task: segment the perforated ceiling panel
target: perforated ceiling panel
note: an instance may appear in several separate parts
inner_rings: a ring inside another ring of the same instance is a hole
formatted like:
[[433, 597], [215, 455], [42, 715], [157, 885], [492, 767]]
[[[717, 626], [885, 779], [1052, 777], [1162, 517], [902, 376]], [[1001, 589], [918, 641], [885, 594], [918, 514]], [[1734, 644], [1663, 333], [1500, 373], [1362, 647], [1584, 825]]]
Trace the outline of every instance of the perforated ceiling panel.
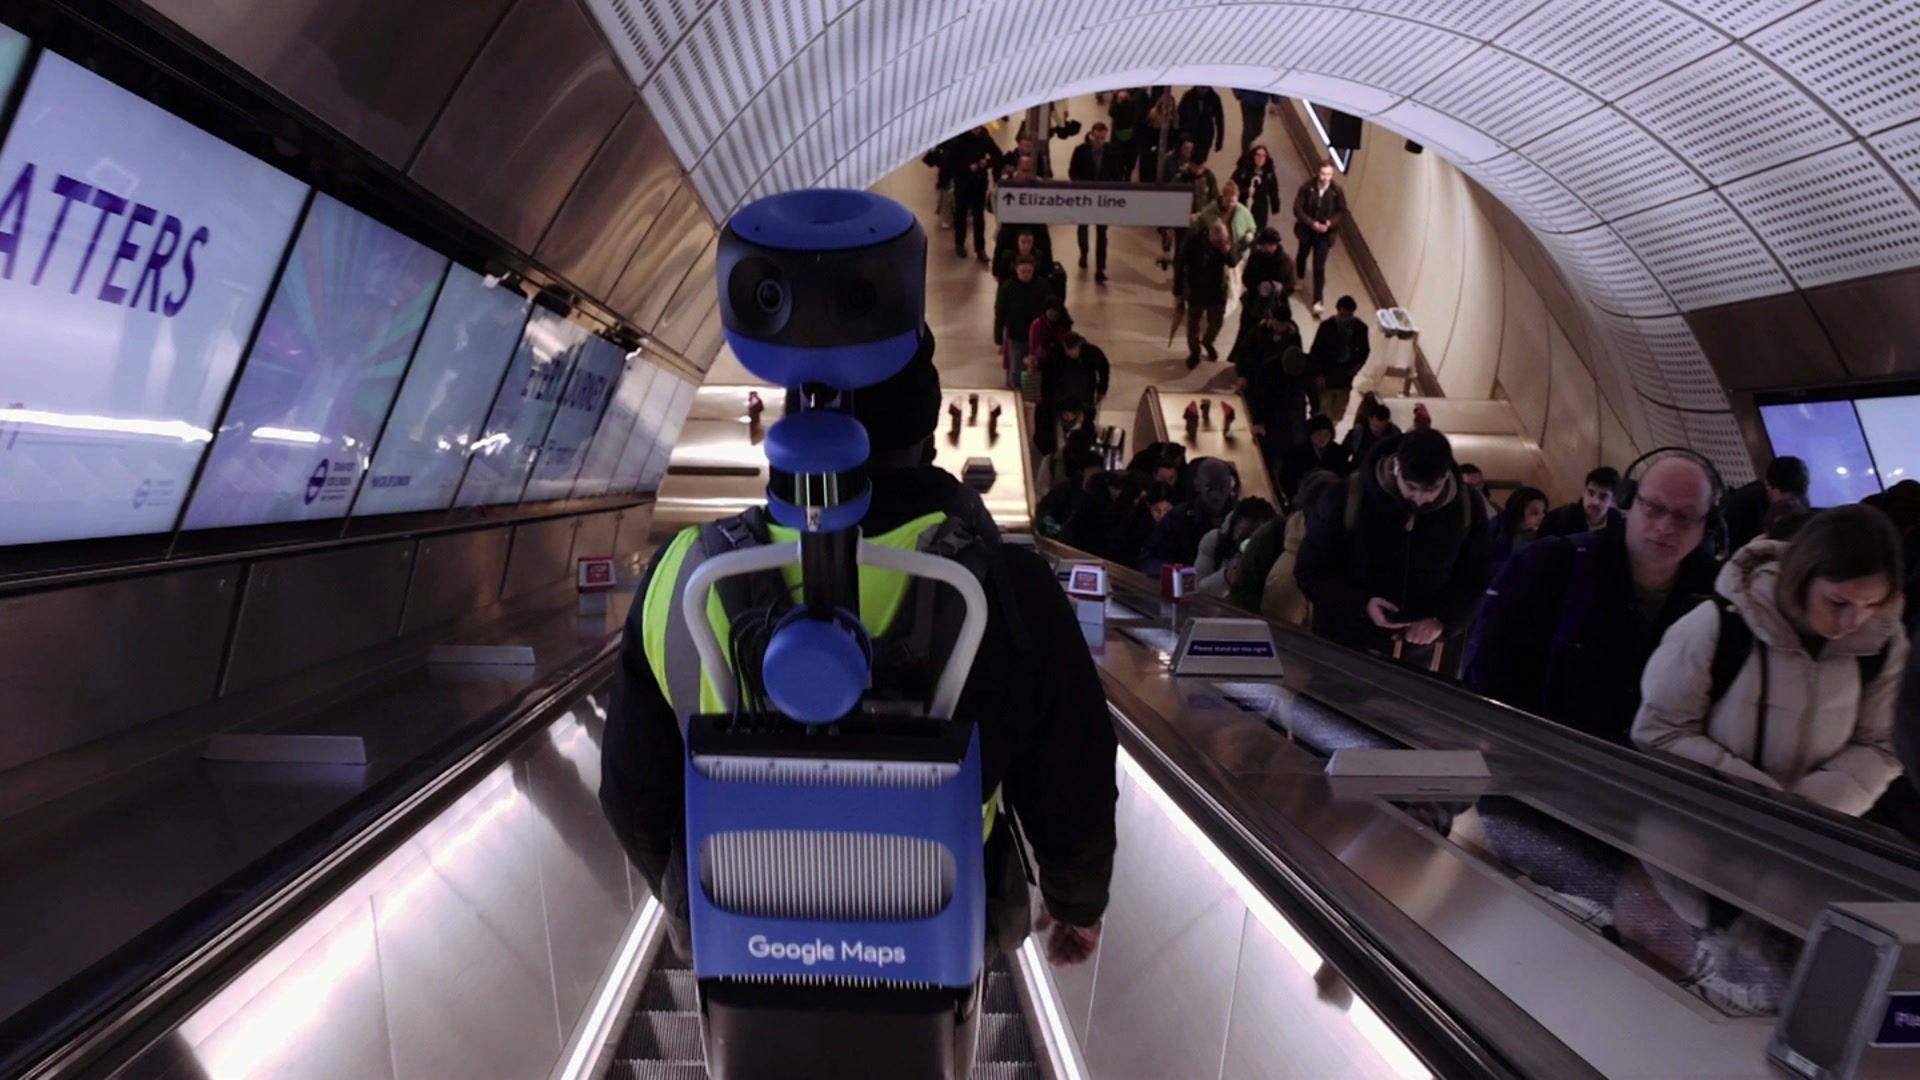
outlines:
[[1372, 119], [1451, 157], [1534, 228], [1603, 330], [1593, 348], [1618, 362], [1597, 374], [1603, 385], [1632, 387], [1635, 436], [1718, 438], [1720, 422], [1685, 424], [1664, 406], [1714, 411], [1726, 408], [1677, 312], [1920, 264], [1920, 0], [919, 0], [581, 0], [597, 16], [716, 220], [759, 194], [826, 182], [865, 187], [962, 128], [1049, 98], [1116, 86], [1197, 79], [1303, 95]]

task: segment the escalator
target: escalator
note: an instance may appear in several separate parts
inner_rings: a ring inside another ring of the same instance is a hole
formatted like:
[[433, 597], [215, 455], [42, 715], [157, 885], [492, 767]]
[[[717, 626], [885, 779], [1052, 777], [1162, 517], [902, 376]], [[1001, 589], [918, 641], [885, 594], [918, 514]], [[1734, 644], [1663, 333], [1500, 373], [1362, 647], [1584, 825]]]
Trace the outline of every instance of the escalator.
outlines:
[[[707, 1077], [694, 973], [674, 958], [663, 958], [649, 971], [608, 1075], [616, 1080], [703, 1080]], [[1046, 1071], [1036, 1057], [1036, 1040], [1020, 995], [1017, 975], [1003, 959], [986, 972], [977, 1037], [973, 1080], [1037, 1080], [1060, 1075], [1059, 1067]]]
[[[1259, 497], [1279, 507], [1275, 485], [1267, 467], [1259, 442], [1252, 433], [1250, 412], [1240, 395], [1229, 392], [1207, 393], [1169, 392], [1150, 385], [1144, 392], [1136, 412], [1133, 431], [1133, 445], [1137, 449], [1155, 442], [1176, 442], [1186, 447], [1188, 461], [1207, 456], [1224, 460], [1233, 465], [1240, 477], [1241, 497]], [[1186, 410], [1194, 408], [1196, 421], [1189, 435]], [[1227, 408], [1234, 414], [1229, 422]]]

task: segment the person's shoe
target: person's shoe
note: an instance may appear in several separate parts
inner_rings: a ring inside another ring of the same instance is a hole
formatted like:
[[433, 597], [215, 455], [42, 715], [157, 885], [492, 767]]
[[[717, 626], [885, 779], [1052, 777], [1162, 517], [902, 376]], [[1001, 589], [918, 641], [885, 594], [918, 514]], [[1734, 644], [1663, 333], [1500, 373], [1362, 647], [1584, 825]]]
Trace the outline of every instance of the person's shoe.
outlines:
[[1199, 361], [1199, 357], [1198, 353], [1191, 353], [1186, 357], [1185, 364], [1187, 369], [1191, 371], [1197, 368]]
[[1084, 253], [1080, 255], [1078, 262], [1078, 267], [1084, 270], [1087, 266], [1087, 257]]
[[1323, 317], [1325, 309], [1324, 304], [1319, 301], [1315, 301], [1312, 306], [1312, 314], [1317, 319]]
[[1216, 347], [1210, 343], [1205, 343], [1203, 347], [1207, 355], [1208, 361], [1218, 362], [1219, 356]]
[[1104, 268], [1096, 271], [1095, 280], [1096, 284], [1105, 284], [1108, 279]]

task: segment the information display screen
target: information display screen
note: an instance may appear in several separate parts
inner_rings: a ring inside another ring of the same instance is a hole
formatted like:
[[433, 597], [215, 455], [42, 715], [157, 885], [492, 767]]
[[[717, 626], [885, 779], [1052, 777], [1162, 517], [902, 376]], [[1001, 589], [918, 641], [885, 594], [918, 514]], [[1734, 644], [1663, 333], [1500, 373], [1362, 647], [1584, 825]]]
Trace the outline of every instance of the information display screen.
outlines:
[[494, 400], [482, 437], [472, 444], [467, 471], [455, 502], [462, 507], [511, 503], [519, 501], [538, 448], [545, 437], [573, 364], [591, 335], [584, 327], [546, 309], [534, 308], [506, 376]]
[[511, 289], [488, 286], [482, 276], [457, 264], [451, 267], [379, 442], [372, 465], [353, 506], [355, 516], [448, 509], [452, 504], [466, 467], [469, 446], [475, 441], [528, 319], [531, 303]]
[[[42, 53], [0, 155], [0, 508], [0, 545], [156, 533], [172, 530], [240, 358], [305, 199], [305, 185], [52, 53]], [[0, 30], [0, 88], [18, 64], [18, 35]]]
[[683, 429], [697, 390], [694, 384], [682, 381], [677, 385], [664, 422], [640, 479], [638, 491], [658, 492], [669, 465], [671, 454]]
[[1857, 399], [1854, 403], [1881, 484], [1888, 487], [1905, 480], [1920, 480], [1920, 396], [1907, 395]]
[[1824, 401], [1760, 406], [1760, 412], [1775, 456], [1800, 456], [1808, 465], [1810, 474], [1809, 501], [1814, 507], [1829, 507], [1853, 503], [1882, 489], [1852, 401]]
[[641, 490], [640, 483], [655, 444], [663, 428], [676, 391], [682, 380], [662, 369], [650, 382], [636, 416], [635, 422], [614, 473], [609, 491], [623, 494]]
[[589, 446], [605, 412], [608, 402], [625, 366], [625, 351], [606, 338], [595, 335], [587, 339], [562, 394], [548, 432], [541, 446], [522, 501], [535, 502], [569, 497]]
[[220, 427], [184, 522], [188, 530], [344, 517], [449, 266], [446, 258], [329, 197], [316, 194]]
[[627, 360], [627, 368], [590, 447], [573, 490], [573, 498], [598, 497], [609, 493], [614, 475], [630, 436], [649, 387], [659, 369], [640, 357]]

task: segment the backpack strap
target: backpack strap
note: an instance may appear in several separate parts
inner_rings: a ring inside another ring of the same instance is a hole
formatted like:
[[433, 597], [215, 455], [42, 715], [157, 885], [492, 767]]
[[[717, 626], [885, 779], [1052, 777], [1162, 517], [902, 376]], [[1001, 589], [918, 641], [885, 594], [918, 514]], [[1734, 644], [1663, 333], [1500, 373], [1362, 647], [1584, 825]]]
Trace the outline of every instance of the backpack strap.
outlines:
[[1357, 524], [1364, 495], [1364, 472], [1357, 467], [1349, 476], [1347, 483], [1347, 497], [1343, 512], [1343, 534], [1350, 537]]
[[1868, 686], [1881, 675], [1888, 659], [1891, 646], [1891, 638], [1876, 653], [1858, 657], [1860, 680], [1860, 691], [1863, 699]]
[[1749, 655], [1753, 651], [1754, 639], [1751, 629], [1729, 600], [1715, 592], [1709, 599], [1718, 613], [1718, 632], [1710, 666], [1709, 705], [1715, 704], [1724, 697]]

